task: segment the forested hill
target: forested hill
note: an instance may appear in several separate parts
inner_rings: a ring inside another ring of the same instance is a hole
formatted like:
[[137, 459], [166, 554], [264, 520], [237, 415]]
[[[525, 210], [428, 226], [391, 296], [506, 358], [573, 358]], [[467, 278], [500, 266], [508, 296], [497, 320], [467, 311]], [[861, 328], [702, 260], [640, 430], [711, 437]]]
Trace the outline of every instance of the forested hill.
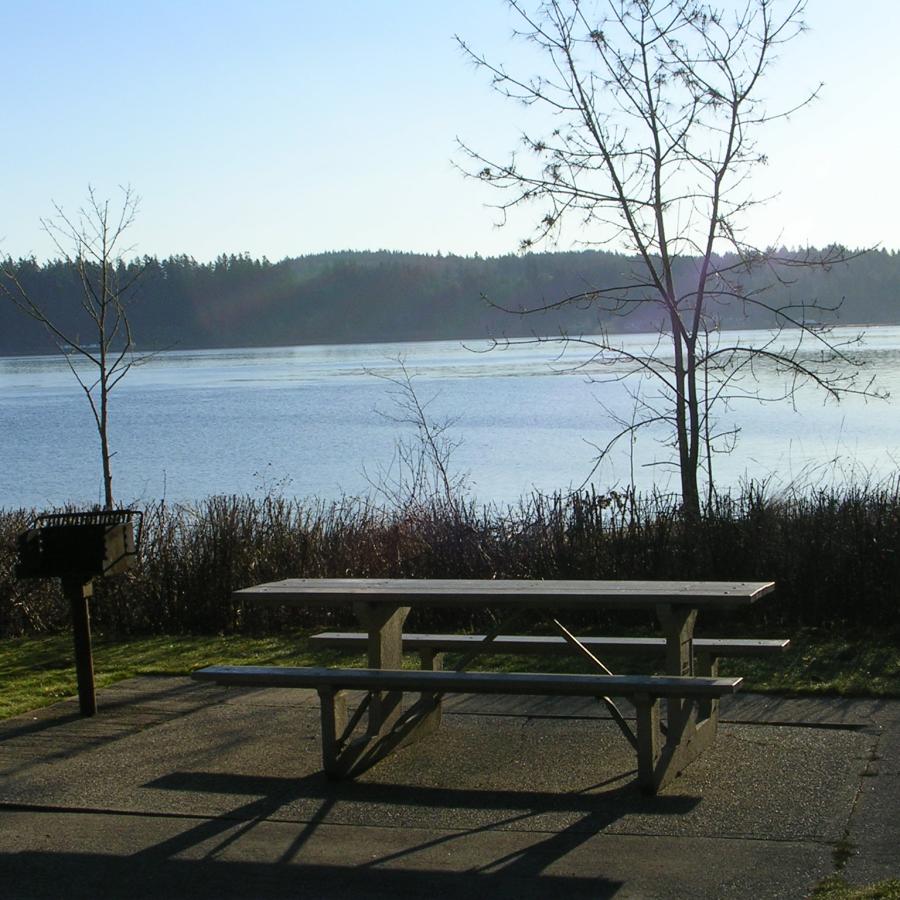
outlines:
[[[590, 334], [603, 327], [611, 331], [644, 331], [657, 327], [660, 313], [656, 304], [641, 304], [627, 316], [601, 311], [595, 304], [569, 305], [557, 311], [520, 316], [496, 307], [516, 309], [539, 307], [585, 290], [633, 283], [638, 266], [627, 256], [597, 251], [537, 254], [492, 258], [421, 255], [385, 252], [337, 252], [269, 262], [238, 254], [202, 264], [187, 256], [135, 260], [122, 275], [126, 278], [145, 266], [130, 312], [133, 333], [139, 348], [192, 348], [496, 337], [536, 334]], [[900, 323], [900, 253], [877, 250], [825, 272], [805, 268], [790, 270], [791, 282], [766, 295], [769, 302], [817, 301], [824, 306], [841, 306], [833, 316], [808, 312], [806, 317], [843, 323]], [[72, 269], [63, 262], [15, 262], [22, 284], [62, 328], [89, 343], [91, 326], [80, 318], [80, 285]], [[0, 302], [0, 354], [50, 353], [55, 346], [44, 330], [3, 298]], [[722, 327], [769, 327], [772, 316], [741, 303], [713, 304], [709, 308]], [[765, 274], [749, 276], [745, 288], [762, 285]]]

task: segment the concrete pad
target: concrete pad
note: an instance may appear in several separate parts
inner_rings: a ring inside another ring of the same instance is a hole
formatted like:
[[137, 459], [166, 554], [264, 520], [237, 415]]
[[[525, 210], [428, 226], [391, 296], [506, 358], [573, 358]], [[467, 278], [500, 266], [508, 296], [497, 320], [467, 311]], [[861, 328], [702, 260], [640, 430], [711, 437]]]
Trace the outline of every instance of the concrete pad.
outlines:
[[131, 679], [99, 693], [100, 715], [82, 720], [73, 701], [0, 723], [0, 884], [17, 886], [11, 897], [209, 897], [456, 896], [545, 897], [558, 890], [572, 897], [803, 897], [817, 881], [834, 871], [834, 850], [855, 849], [846, 871], [854, 880], [898, 876], [894, 838], [900, 805], [897, 797], [900, 702], [746, 697], [729, 707], [716, 744], [657, 797], [645, 797], [635, 788], [635, 755], [599, 704], [528, 698], [450, 698], [440, 731], [391, 757], [353, 782], [331, 782], [321, 773], [317, 698], [310, 691], [228, 689], [175, 678]]

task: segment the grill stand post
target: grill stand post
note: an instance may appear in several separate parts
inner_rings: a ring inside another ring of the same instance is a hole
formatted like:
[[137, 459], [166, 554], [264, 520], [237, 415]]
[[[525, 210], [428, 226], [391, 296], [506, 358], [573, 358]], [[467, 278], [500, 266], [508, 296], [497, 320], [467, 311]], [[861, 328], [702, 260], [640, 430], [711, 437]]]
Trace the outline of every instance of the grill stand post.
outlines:
[[71, 576], [62, 578], [63, 591], [70, 605], [73, 629], [75, 661], [80, 711], [82, 716], [89, 717], [97, 713], [94, 679], [88, 599], [93, 593], [93, 581], [89, 577], [86, 581], [82, 576]]

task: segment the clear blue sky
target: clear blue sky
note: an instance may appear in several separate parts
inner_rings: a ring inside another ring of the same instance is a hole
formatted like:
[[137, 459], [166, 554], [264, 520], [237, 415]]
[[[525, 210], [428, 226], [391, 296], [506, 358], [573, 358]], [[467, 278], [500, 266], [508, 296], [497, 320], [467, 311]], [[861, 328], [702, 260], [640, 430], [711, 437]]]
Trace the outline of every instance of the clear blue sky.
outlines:
[[[138, 252], [162, 256], [184, 252], [204, 261], [226, 251], [276, 259], [327, 250], [378, 249], [492, 255], [514, 252], [525, 228], [494, 228], [493, 193], [454, 170], [456, 136], [499, 157], [514, 147], [526, 113], [491, 92], [485, 75], [466, 62], [452, 38], [456, 32], [497, 59], [512, 61], [528, 52], [510, 39], [512, 19], [502, 0], [253, 0], [0, 0], [0, 26], [5, 37], [0, 66], [4, 113], [0, 254], [50, 256], [53, 250], [38, 223], [55, 201], [74, 213], [91, 183], [105, 197], [127, 182], [143, 199], [131, 237]], [[822, 100], [761, 140], [772, 161], [758, 181], [758, 194], [781, 192], [752, 222], [757, 243], [872, 245], [900, 248], [900, 192], [897, 178], [900, 5], [896, 0], [808, 0], [809, 33], [787, 47], [766, 95], [790, 101], [824, 80]]]

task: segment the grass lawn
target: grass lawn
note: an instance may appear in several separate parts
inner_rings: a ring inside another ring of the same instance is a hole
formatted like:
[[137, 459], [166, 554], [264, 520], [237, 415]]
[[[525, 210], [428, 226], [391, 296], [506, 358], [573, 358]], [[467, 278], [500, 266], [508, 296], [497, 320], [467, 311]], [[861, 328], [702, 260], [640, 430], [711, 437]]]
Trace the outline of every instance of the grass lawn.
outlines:
[[[268, 637], [222, 636], [158, 636], [115, 640], [94, 635], [93, 648], [95, 683], [98, 688], [138, 675], [185, 675], [197, 668], [215, 663], [238, 664], [316, 665], [326, 663], [332, 654], [311, 650], [305, 634], [282, 634]], [[5, 685], [0, 700], [0, 718], [48, 705], [77, 693], [71, 635], [66, 634], [35, 638], [22, 638], [0, 641], [0, 682]]]
[[[785, 693], [831, 694], [845, 696], [900, 696], [900, 642], [888, 634], [860, 633], [841, 637], [809, 631], [800, 633], [788, 653], [763, 659], [741, 658], [722, 661], [722, 675], [744, 675], [744, 690]], [[336, 664], [363, 665], [363, 656], [349, 657], [311, 646], [307, 634], [298, 632], [259, 637], [243, 636], [161, 636], [121, 639], [94, 637], [95, 680], [98, 688], [135, 675], [185, 675], [194, 669], [211, 664], [332, 665]], [[5, 686], [0, 699], [0, 719], [46, 705], [77, 693], [70, 635], [0, 640], [0, 682]], [[583, 662], [575, 657], [536, 658], [508, 656], [484, 656], [476, 667], [512, 671], [546, 668], [551, 659], [554, 670], [585, 671]], [[649, 671], [654, 659], [608, 657], [607, 663], [616, 671]], [[416, 657], [409, 657], [409, 665], [416, 665]], [[452, 667], [452, 655], [446, 665]]]

